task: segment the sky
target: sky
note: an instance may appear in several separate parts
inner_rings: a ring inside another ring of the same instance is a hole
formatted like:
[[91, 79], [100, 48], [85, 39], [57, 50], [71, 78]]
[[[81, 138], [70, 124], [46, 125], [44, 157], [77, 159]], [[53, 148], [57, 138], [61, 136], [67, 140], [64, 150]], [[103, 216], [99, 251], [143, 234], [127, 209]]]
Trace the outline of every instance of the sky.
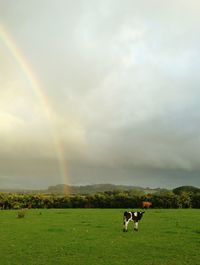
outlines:
[[200, 2], [196, 0], [170, 0], [166, 1], [154, 0], [101, 0], [58, 0], [0, 0], [0, 188], [17, 188], [38, 189], [62, 183], [73, 185], [82, 185], [100, 183], [109, 183], [150, 187], [160, 187], [171, 188], [183, 185], [200, 186], [200, 48], [200, 19], [199, 14]]

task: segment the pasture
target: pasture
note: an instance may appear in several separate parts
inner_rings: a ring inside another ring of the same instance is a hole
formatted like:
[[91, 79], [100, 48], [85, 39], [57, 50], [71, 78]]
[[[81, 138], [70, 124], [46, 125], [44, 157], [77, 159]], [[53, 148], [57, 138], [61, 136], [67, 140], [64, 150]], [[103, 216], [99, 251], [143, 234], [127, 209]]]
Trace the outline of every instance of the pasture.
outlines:
[[25, 218], [20, 219], [16, 217], [18, 211], [14, 210], [0, 211], [0, 264], [5, 265], [123, 265], [128, 264], [133, 265], [200, 265], [200, 211], [197, 209], [171, 209], [167, 210], [159, 209], [152, 209], [146, 211], [139, 226], [139, 232], [133, 231], [133, 223], [129, 224], [127, 233], [122, 233], [122, 216], [125, 209], [56, 209], [44, 210], [27, 210]]

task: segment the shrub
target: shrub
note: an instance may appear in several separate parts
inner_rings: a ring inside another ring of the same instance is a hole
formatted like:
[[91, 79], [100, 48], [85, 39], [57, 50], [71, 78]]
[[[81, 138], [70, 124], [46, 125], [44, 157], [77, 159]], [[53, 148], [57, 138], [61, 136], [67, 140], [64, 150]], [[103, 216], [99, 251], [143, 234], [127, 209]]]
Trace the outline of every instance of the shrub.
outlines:
[[17, 215], [18, 218], [24, 218], [26, 213], [26, 211], [24, 210], [20, 210]]

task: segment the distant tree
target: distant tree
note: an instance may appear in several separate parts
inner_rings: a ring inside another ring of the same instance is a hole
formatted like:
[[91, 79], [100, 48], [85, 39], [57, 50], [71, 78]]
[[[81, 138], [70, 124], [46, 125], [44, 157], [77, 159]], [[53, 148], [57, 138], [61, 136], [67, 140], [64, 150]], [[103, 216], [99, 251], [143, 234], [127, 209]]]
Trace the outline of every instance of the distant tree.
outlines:
[[144, 190], [137, 189], [133, 189], [129, 191], [129, 195], [132, 196], [136, 196], [140, 197], [145, 196], [145, 194]]
[[181, 208], [188, 208], [192, 207], [192, 203], [190, 193], [188, 192], [182, 192], [180, 196], [179, 197], [179, 204]]
[[74, 197], [73, 195], [70, 199], [72, 208], [73, 207], [74, 208], [83, 208], [85, 207], [85, 203], [84, 196], [76, 195]]
[[200, 193], [195, 193], [191, 195], [191, 203], [193, 208], [200, 208]]
[[131, 206], [134, 207], [133, 204], [132, 197], [127, 194], [128, 193], [120, 192], [122, 193], [115, 194], [114, 198], [114, 202], [115, 208], [130, 208]]

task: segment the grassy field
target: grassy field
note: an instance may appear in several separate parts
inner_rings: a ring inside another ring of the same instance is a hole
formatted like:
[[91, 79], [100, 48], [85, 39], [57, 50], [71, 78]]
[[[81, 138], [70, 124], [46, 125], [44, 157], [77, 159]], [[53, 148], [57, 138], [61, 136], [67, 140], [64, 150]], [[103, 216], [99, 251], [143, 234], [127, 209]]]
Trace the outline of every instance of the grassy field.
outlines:
[[147, 210], [139, 226], [139, 232], [133, 232], [133, 227], [131, 222], [129, 225], [129, 230], [126, 234], [122, 232], [122, 217], [124, 210], [120, 209], [68, 209], [64, 210], [28, 210], [24, 219], [17, 218], [17, 211], [0, 211], [0, 265], [63, 265], [67, 264], [72, 265], [118, 265], [185, 265], [195, 265], [200, 264], [200, 210], [191, 209], [179, 210], [162, 210], [158, 209], [152, 210]]

